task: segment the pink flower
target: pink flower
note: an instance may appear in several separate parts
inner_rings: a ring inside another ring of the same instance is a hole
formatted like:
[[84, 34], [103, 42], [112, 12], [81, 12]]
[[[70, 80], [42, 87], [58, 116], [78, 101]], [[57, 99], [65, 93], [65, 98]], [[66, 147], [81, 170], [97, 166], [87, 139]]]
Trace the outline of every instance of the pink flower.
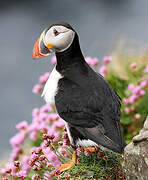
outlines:
[[23, 172], [24, 170], [27, 174], [29, 172], [31, 167], [27, 164], [24, 164], [22, 170]]
[[47, 170], [44, 174], [44, 178], [43, 176], [44, 179], [42, 180], [47, 180], [48, 177], [48, 180], [52, 180], [52, 178], [51, 173], [50, 175], [48, 171]]
[[91, 64], [93, 66], [94, 66], [98, 65], [99, 61], [97, 58], [93, 58]]
[[42, 121], [46, 121], [47, 115], [46, 113], [42, 112], [41, 114], [40, 112], [39, 119]]
[[6, 173], [6, 169], [2, 168], [1, 170], [0, 168], [0, 174], [5, 175]]
[[[38, 130], [40, 128], [40, 124], [36, 121], [33, 122], [33, 124], [32, 122], [28, 128], [29, 133], [30, 132]], [[35, 120], [34, 118], [33, 120]]]
[[30, 134], [30, 139], [35, 140], [37, 140], [38, 136], [37, 131], [32, 131]]
[[49, 130], [50, 130], [50, 126], [49, 126], [44, 122], [43, 121], [40, 125], [39, 129], [42, 133], [46, 132], [45, 133]]
[[23, 143], [25, 138], [27, 134], [22, 131], [22, 132], [17, 133], [17, 134], [10, 139], [10, 143], [13, 147], [18, 146], [19, 146]]
[[129, 100], [127, 98], [123, 98], [123, 101], [125, 105], [128, 105], [129, 104]]
[[86, 57], [85, 59], [87, 63], [91, 66], [96, 66], [98, 63], [100, 61], [96, 58]]
[[71, 178], [70, 174], [65, 174], [65, 178], [66, 180], [70, 180], [70, 176]]
[[22, 158], [22, 163], [24, 164], [28, 164], [29, 160], [29, 156], [24, 155]]
[[130, 64], [130, 68], [131, 72], [135, 72], [137, 67], [137, 63], [135, 62], [134, 62]]
[[148, 84], [147, 80], [143, 80], [140, 84], [141, 89], [142, 88], [146, 88]]
[[140, 96], [144, 96], [145, 95], [145, 91], [144, 90], [140, 90], [139, 95]]
[[44, 84], [46, 81], [43, 75], [39, 77], [39, 82], [42, 84]]
[[85, 59], [88, 64], [91, 65], [92, 58], [90, 57], [86, 57]]
[[141, 87], [137, 85], [132, 91], [132, 93], [138, 94], [140, 92], [141, 88]]
[[37, 154], [41, 154], [42, 152], [42, 151], [41, 147], [36, 147], [35, 150], [36, 155]]
[[48, 79], [50, 74], [48, 72], [43, 75], [39, 77], [39, 83], [44, 84], [45, 84]]
[[[38, 174], [36, 174], [32, 176], [32, 180], [40, 180], [41, 178], [42, 177]], [[47, 178], [46, 177], [46, 179], [47, 179]]]
[[66, 149], [62, 147], [59, 147], [58, 150], [59, 153], [63, 155], [68, 152], [66, 150]]
[[57, 176], [60, 174], [60, 170], [59, 169], [55, 169], [54, 171], [54, 175]]
[[57, 61], [56, 56], [53, 56], [51, 59], [53, 65], [57, 64]]
[[43, 151], [45, 152], [45, 151], [49, 144], [48, 141], [44, 140], [42, 144], [41, 145]]
[[138, 113], [137, 114], [136, 113], [134, 117], [136, 120], [140, 120], [141, 119], [141, 115]]
[[68, 138], [68, 133], [67, 132], [63, 132], [62, 136], [63, 140]]
[[93, 58], [93, 66], [94, 66], [98, 65], [99, 61], [97, 58]]
[[53, 109], [51, 105], [45, 104], [47, 105], [45, 105], [40, 108], [40, 112], [47, 112], [45, 113], [53, 111]]
[[24, 179], [28, 176], [27, 175], [26, 171], [20, 171], [16, 174], [18, 178], [20, 178]]
[[102, 66], [101, 66], [99, 71], [100, 73], [103, 77], [106, 76], [107, 72], [107, 69], [105, 65], [104, 65]]
[[60, 133], [59, 132], [55, 132], [54, 135], [53, 143], [54, 142], [55, 142], [59, 141], [60, 137]]
[[104, 63], [107, 64], [112, 61], [112, 57], [110, 56], [105, 56], [103, 59]]
[[47, 148], [43, 149], [43, 152], [46, 157], [53, 165], [54, 166], [56, 167], [61, 165], [61, 162], [60, 162], [58, 157], [54, 152], [49, 149], [51, 148]]
[[22, 149], [21, 150], [21, 146], [16, 146], [14, 147], [13, 148], [12, 153], [16, 153], [19, 154], [20, 153]]
[[148, 73], [148, 65], [146, 65], [146, 68], [145, 66], [144, 72]]
[[54, 121], [59, 119], [59, 118], [58, 114], [54, 113], [50, 113], [47, 118], [48, 120], [46, 121], [50, 122]]
[[59, 129], [63, 129], [63, 128], [65, 125], [64, 121], [61, 119], [57, 120], [59, 121], [55, 121], [55, 123], [53, 125], [53, 129], [55, 130]]
[[38, 94], [42, 92], [42, 87], [38, 84], [36, 84], [33, 88], [32, 92], [36, 94]]
[[131, 113], [130, 112], [130, 108], [126, 107], [125, 109], [124, 107], [124, 110], [126, 113], [127, 114]]
[[80, 156], [82, 154], [82, 150], [79, 146], [76, 150], [77, 154], [77, 156]]
[[36, 148], [34, 145], [30, 150], [31, 155], [32, 154], [35, 154]]
[[12, 172], [15, 173], [18, 169], [19, 168], [14, 165], [14, 161], [13, 163], [9, 163], [7, 166], [7, 169], [11, 169], [11, 174]]
[[37, 161], [39, 157], [39, 156], [34, 153], [32, 155], [31, 153], [30, 160], [33, 161]]
[[134, 89], [134, 85], [133, 84], [129, 84], [128, 87], [129, 90], [133, 90]]
[[24, 121], [20, 122], [20, 123], [16, 125], [16, 128], [20, 130], [24, 130], [28, 128], [28, 124], [27, 121]]
[[34, 117], [39, 116], [40, 112], [38, 108], [34, 108], [32, 112], [32, 117]]
[[44, 75], [45, 81], [47, 81], [50, 75], [49, 71], [48, 73], [47, 71]]
[[[29, 130], [29, 132], [32, 127], [33, 124], [33, 127], [35, 123], [36, 125], [36, 126], [40, 124], [41, 123], [41, 119], [38, 117], [40, 116], [33, 118], [32, 122], [34, 123], [30, 124], [29, 128], [28, 128]], [[38, 129], [37, 127], [36, 129]]]
[[15, 153], [11, 153], [10, 157], [10, 161], [14, 161], [18, 159], [19, 158], [19, 154]]
[[136, 98], [138, 98], [136, 94], [132, 94], [129, 98], [129, 103], [132, 104], [138, 99]]
[[20, 146], [14, 146], [12, 151], [10, 155], [10, 160], [11, 162], [17, 160], [19, 156], [19, 154], [20, 154], [22, 149], [21, 148]]

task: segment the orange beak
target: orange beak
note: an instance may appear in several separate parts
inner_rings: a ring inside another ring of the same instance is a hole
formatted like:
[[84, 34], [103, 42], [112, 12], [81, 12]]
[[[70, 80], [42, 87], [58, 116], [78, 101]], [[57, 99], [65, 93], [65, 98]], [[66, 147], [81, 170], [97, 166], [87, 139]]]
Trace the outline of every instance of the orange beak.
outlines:
[[43, 31], [43, 32], [38, 39], [34, 45], [32, 55], [33, 59], [36, 59], [48, 56], [53, 52], [53, 48], [52, 50], [53, 45], [49, 43], [48, 44], [44, 42], [45, 31]]
[[41, 58], [42, 57], [46, 57], [44, 55], [40, 54], [39, 45], [39, 37], [38, 39], [35, 43], [33, 49], [32, 55], [33, 59]]

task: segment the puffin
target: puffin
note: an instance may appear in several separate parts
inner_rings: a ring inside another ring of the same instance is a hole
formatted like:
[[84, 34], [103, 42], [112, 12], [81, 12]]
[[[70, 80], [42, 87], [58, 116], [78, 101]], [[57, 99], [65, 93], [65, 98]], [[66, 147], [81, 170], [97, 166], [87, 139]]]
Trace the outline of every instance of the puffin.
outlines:
[[121, 128], [120, 122], [121, 112], [120, 110], [121, 106], [121, 99], [118, 95], [112, 88], [102, 75], [92, 69], [86, 62], [81, 50], [79, 42], [79, 38], [77, 32], [73, 29], [71, 25], [65, 22], [58, 22], [49, 25], [42, 33], [34, 45], [33, 50], [33, 59], [36, 59], [48, 56], [52, 53], [55, 52], [57, 63], [51, 73], [50, 76], [45, 85], [42, 94], [47, 104], [55, 104], [58, 113], [61, 118], [65, 121], [65, 125], [73, 152], [72, 163], [67, 163], [66, 165], [62, 165], [59, 170], [63, 171], [71, 167], [78, 162], [76, 154], [76, 147], [81, 146], [86, 147], [94, 149], [93, 147], [97, 148], [101, 146], [120, 154], [124, 153], [124, 148], [126, 144], [123, 135]]

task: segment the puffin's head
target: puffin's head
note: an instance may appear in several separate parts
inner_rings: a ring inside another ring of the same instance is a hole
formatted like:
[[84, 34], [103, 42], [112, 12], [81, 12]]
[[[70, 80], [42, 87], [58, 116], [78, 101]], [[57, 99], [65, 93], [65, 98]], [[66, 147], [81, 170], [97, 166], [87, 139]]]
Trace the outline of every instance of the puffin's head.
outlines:
[[64, 22], [60, 22], [58, 23], [52, 24], [47, 28], [43, 31], [39, 38], [34, 45], [33, 50], [33, 55], [32, 53], [33, 59], [35, 59], [43, 57], [48, 56], [53, 52], [62, 52], [69, 48], [74, 40], [75, 34], [76, 33], [70, 25]]

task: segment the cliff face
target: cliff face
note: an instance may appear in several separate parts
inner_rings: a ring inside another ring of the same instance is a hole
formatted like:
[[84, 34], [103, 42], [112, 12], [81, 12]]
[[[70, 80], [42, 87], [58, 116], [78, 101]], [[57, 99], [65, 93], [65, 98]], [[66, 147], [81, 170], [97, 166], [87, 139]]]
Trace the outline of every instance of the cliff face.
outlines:
[[125, 158], [123, 166], [125, 171], [126, 177], [127, 180], [148, 180], [148, 115], [147, 118], [145, 121], [143, 129], [142, 129], [138, 135], [134, 137], [131, 143], [126, 146], [125, 151]]

